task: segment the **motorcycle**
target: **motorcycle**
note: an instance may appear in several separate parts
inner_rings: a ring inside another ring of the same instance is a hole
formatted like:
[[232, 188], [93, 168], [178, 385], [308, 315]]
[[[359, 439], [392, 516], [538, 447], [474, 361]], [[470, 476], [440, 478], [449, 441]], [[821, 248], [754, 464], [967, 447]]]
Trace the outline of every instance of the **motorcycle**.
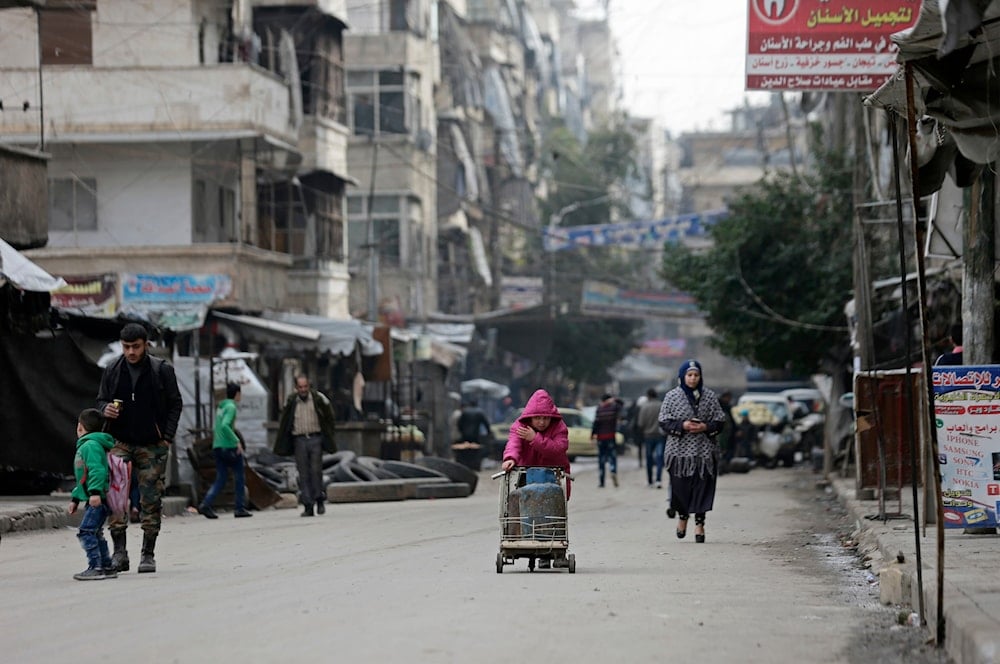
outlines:
[[779, 463], [785, 467], [792, 467], [797, 460], [801, 460], [801, 452], [799, 446], [801, 439], [801, 435], [794, 426], [784, 422], [773, 424], [766, 424], [758, 433], [756, 456], [759, 464], [767, 468], [775, 468]]

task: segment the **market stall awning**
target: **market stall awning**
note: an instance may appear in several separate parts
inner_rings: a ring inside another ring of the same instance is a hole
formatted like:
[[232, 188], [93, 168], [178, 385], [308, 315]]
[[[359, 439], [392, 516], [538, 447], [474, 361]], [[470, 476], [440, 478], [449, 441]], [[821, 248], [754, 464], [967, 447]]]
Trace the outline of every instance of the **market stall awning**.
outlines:
[[978, 164], [990, 163], [1000, 157], [1000, 101], [1000, 2], [976, 0], [944, 0], [940, 2], [922, 1], [918, 20], [911, 28], [891, 35], [899, 50], [897, 61], [901, 66], [894, 76], [865, 100], [866, 105], [883, 108], [905, 116], [907, 112], [906, 84], [903, 66], [911, 65], [914, 76], [914, 112], [917, 118], [927, 115], [939, 121], [953, 137], [962, 156]]
[[23, 291], [50, 292], [66, 285], [65, 281], [61, 278], [54, 277], [20, 253], [5, 241], [0, 238], [0, 287], [7, 281]]
[[251, 329], [257, 333], [257, 340], [262, 340], [261, 336], [273, 336], [282, 340], [292, 339], [311, 342], [317, 342], [320, 337], [320, 332], [312, 328], [283, 323], [253, 316], [228, 314], [220, 312], [213, 312], [213, 317], [238, 326]]
[[361, 354], [367, 356], [381, 355], [384, 349], [381, 343], [372, 337], [372, 328], [355, 319], [339, 320], [314, 315], [280, 312], [264, 312], [262, 318], [303, 328], [307, 328], [320, 332], [320, 337], [316, 342], [318, 350], [335, 355], [347, 355], [353, 353], [356, 345], [360, 347]]

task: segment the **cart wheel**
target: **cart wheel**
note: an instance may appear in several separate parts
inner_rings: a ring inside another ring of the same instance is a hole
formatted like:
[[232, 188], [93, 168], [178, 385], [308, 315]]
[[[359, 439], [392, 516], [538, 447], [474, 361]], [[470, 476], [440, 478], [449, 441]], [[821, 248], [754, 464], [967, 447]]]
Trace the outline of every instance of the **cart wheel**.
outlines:
[[572, 574], [576, 572], [576, 563], [575, 554], [569, 554], [568, 559], [568, 572]]
[[530, 571], [534, 571], [535, 567], [535, 559], [534, 557], [530, 557], [528, 563], [528, 570]]
[[502, 554], [498, 552], [496, 560], [496, 571], [498, 574], [502, 574], [503, 570], [504, 563]]

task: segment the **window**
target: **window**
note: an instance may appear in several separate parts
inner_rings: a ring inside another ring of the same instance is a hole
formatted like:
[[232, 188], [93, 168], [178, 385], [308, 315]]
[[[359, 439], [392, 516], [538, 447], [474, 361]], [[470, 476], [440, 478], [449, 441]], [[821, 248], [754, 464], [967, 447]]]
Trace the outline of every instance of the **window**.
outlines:
[[343, 260], [343, 216], [341, 211], [342, 193], [321, 180], [308, 180], [302, 183], [283, 182], [263, 183], [258, 184], [258, 246], [263, 249], [289, 254], [296, 258], [297, 266], [314, 265], [316, 259]]
[[[400, 200], [399, 196], [377, 195], [373, 197], [371, 219], [374, 225], [375, 244], [378, 248], [380, 265], [399, 267], [401, 263], [400, 222]], [[348, 232], [349, 264], [358, 267], [366, 263], [368, 256], [368, 196], [350, 196], [348, 200]]]
[[307, 220], [297, 188], [289, 181], [259, 183], [257, 188], [258, 206], [258, 240], [260, 248], [301, 257], [306, 255], [306, 240]]
[[39, 30], [41, 46], [41, 65], [92, 65], [92, 30], [90, 9], [95, 8], [85, 1], [73, 7], [58, 8], [58, 4], [66, 4], [55, 2], [39, 11]]
[[208, 180], [195, 179], [193, 183], [192, 198], [192, 216], [193, 238], [194, 242], [234, 242], [238, 239], [235, 218], [236, 200], [235, 191]]
[[377, 71], [365, 70], [354, 70], [347, 73], [348, 104], [351, 110], [351, 122], [355, 135], [390, 134], [414, 134], [419, 128], [420, 107], [417, 95], [419, 87], [419, 77], [414, 74], [406, 74], [400, 69], [385, 69]]
[[92, 178], [73, 178], [50, 179], [49, 183], [49, 227], [51, 231], [97, 231], [97, 207], [96, 180]]

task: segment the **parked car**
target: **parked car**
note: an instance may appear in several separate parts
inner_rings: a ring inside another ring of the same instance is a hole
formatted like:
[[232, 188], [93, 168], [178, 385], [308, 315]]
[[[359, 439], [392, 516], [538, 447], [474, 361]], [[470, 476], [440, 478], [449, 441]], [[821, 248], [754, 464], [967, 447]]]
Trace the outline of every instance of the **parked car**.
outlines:
[[[576, 457], [591, 456], [597, 456], [597, 445], [590, 437], [594, 420], [579, 409], [567, 407], [559, 407], [559, 411], [568, 429], [569, 444], [567, 454], [570, 461], [575, 461]], [[492, 425], [491, 430], [495, 439], [506, 442], [512, 424], [520, 415], [522, 411], [518, 410], [509, 414], [505, 421]], [[624, 436], [620, 433], [616, 433], [616, 446], [621, 450], [624, 445]]]

